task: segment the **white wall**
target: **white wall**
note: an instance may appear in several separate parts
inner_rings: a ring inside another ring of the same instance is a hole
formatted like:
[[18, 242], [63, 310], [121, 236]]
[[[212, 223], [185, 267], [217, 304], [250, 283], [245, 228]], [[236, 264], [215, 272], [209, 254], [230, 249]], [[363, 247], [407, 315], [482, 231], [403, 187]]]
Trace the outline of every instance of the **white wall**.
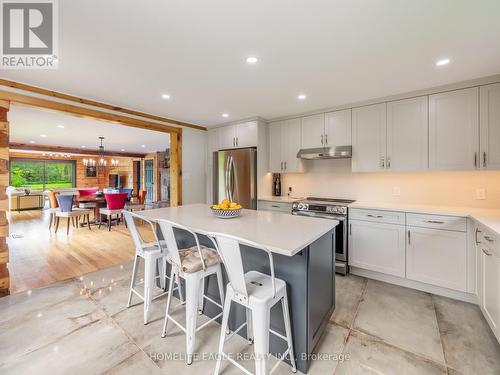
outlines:
[[[490, 208], [500, 208], [500, 171], [468, 171], [446, 172], [423, 172], [401, 173], [393, 172], [371, 173], [351, 173], [351, 159], [341, 159], [337, 160], [327, 160], [305, 161], [304, 165], [306, 173], [300, 174], [282, 174], [282, 190], [284, 195], [288, 190], [288, 186], [292, 186], [294, 196], [318, 196], [355, 199], [361, 201], [388, 203], [403, 203]], [[486, 188], [486, 200], [475, 200], [476, 188]], [[395, 187], [399, 187], [401, 195], [396, 197], [393, 193]]]
[[182, 174], [183, 204], [204, 203], [206, 199], [206, 177], [205, 170], [206, 162], [207, 132], [189, 128], [183, 128], [182, 161]]

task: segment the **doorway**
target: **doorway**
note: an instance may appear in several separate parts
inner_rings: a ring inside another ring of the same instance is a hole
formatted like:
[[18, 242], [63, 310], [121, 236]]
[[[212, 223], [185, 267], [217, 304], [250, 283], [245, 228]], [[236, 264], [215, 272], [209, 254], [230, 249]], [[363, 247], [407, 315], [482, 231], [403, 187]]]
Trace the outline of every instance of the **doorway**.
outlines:
[[147, 193], [146, 196], [146, 202], [150, 203], [151, 202], [153, 201], [154, 193], [154, 174], [153, 159], [146, 159], [145, 162], [145, 188]]

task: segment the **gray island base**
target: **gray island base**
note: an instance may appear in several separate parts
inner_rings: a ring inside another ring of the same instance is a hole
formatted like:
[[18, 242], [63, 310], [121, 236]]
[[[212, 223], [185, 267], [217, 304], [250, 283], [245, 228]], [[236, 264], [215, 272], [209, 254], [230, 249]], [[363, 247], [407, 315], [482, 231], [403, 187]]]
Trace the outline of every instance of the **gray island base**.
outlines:
[[[276, 277], [286, 281], [290, 310], [293, 340], [297, 369], [303, 373], [307, 373], [311, 360], [313, 351], [327, 325], [335, 307], [335, 268], [334, 231], [330, 231], [293, 256], [273, 254]], [[267, 254], [260, 250], [243, 246], [242, 252], [244, 271], [256, 270], [270, 275], [269, 260]], [[285, 336], [285, 330], [281, 306], [277, 303], [271, 312], [270, 328]], [[246, 318], [245, 309], [240, 305], [233, 303], [231, 307], [230, 322], [230, 329], [234, 330], [244, 323]], [[270, 353], [277, 356], [285, 352], [286, 348], [286, 342], [270, 334]], [[220, 302], [217, 284], [215, 277], [210, 277], [205, 283], [205, 293], [214, 300]], [[203, 313], [211, 318], [221, 312], [214, 304], [206, 303]], [[178, 245], [193, 246], [195, 241], [189, 238], [189, 234], [179, 233], [178, 238], [182, 239]], [[200, 242], [205, 245], [213, 247], [209, 239], [200, 234]], [[237, 333], [246, 339], [246, 328]], [[224, 283], [229, 282], [223, 270]]]

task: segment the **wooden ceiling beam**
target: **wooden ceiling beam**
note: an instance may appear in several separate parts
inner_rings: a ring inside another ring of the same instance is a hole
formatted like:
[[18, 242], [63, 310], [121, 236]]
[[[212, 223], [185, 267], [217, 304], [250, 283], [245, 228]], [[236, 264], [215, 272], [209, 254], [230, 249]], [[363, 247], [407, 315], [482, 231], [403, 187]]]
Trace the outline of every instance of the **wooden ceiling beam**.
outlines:
[[167, 124], [174, 125], [202, 130], [207, 130], [207, 128], [202, 126], [182, 121], [150, 114], [104, 103], [93, 100], [78, 97], [30, 85], [4, 79], [0, 79], [0, 85], [13, 88], [35, 93], [78, 103], [114, 111], [130, 115], [146, 118]]
[[[12, 150], [41, 151], [39, 152], [65, 153], [85, 155], [92, 155], [96, 156], [100, 154], [98, 149], [85, 149], [68, 147], [60, 146], [53, 146], [30, 144], [15, 142], [10, 142], [8, 147]], [[140, 158], [144, 158], [146, 154], [144, 153], [118, 152], [112, 151], [104, 151], [105, 156], [125, 157]]]

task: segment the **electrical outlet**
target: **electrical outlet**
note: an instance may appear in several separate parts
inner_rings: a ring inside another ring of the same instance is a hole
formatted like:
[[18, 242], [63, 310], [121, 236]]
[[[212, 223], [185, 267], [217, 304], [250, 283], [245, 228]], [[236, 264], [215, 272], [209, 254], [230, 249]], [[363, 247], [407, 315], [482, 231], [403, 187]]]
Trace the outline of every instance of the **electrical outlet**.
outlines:
[[486, 198], [486, 192], [484, 188], [479, 188], [477, 189], [476, 190], [476, 200], [485, 200]]
[[393, 187], [393, 196], [399, 196], [401, 195], [401, 191], [400, 187], [396, 186], [397, 187]]

